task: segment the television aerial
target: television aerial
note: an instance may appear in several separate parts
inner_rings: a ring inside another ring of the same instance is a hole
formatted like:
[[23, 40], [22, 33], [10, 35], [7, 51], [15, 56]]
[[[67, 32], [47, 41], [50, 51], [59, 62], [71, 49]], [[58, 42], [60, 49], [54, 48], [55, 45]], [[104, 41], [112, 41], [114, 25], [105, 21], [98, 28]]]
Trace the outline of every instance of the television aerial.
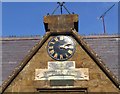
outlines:
[[104, 34], [106, 34], [106, 29], [105, 22], [104, 18], [108, 11], [109, 12], [115, 5], [114, 3], [110, 8], [105, 11], [105, 12], [98, 18], [102, 20], [103, 24]]

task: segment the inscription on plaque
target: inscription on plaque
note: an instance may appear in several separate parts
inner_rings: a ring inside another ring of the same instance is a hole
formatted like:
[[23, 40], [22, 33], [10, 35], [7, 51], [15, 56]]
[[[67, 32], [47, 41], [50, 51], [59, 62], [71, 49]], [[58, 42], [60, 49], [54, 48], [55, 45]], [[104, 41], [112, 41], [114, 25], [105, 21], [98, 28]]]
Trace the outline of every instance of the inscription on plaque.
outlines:
[[54, 62], [48, 62], [48, 69], [36, 69], [35, 72], [35, 80], [64, 80], [68, 79], [79, 80], [89, 80], [89, 73], [88, 68], [75, 68], [75, 62], [73, 61], [65, 61], [59, 62], [61, 61], [58, 61]]

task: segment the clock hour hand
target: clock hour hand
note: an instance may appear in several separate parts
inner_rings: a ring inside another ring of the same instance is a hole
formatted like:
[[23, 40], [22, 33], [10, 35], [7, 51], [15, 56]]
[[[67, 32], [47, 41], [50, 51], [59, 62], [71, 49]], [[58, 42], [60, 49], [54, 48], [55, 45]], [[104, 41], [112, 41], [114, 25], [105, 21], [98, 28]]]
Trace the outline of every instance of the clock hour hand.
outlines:
[[61, 49], [65, 49], [72, 48], [74, 47], [70, 46], [72, 44], [63, 44], [65, 45], [61, 45], [60, 48]]
[[60, 48], [61, 49], [66, 49], [64, 45], [59, 46]]

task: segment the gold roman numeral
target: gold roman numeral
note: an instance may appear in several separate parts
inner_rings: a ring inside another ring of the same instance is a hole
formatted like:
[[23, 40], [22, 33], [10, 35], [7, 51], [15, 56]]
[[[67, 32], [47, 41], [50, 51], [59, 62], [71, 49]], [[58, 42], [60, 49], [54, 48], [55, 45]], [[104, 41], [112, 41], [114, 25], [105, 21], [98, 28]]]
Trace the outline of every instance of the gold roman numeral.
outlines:
[[50, 42], [50, 44], [55, 44], [55, 42]]
[[50, 46], [47, 48], [52, 49], [53, 49], [53, 46]]
[[68, 57], [68, 56], [65, 52], [65, 56]]
[[70, 50], [67, 51], [69, 52], [67, 53], [72, 54], [72, 51]]
[[50, 54], [53, 54], [54, 52], [54, 50], [52, 50], [51, 49]]
[[60, 36], [60, 40], [63, 40], [63, 36]]
[[56, 53], [55, 52], [54, 58], [57, 58], [58, 54]]
[[58, 41], [58, 38], [56, 37], [53, 39], [56, 41]]
[[60, 55], [60, 59], [63, 59], [63, 55]]

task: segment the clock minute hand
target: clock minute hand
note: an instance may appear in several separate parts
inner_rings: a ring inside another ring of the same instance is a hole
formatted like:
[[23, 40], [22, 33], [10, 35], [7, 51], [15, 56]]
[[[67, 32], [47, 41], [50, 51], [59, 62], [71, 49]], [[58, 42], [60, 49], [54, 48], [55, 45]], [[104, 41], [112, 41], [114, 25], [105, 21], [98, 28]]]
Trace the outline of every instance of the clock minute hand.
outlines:
[[68, 46], [72, 44], [67, 43], [69, 44], [65, 44], [64, 46]]

